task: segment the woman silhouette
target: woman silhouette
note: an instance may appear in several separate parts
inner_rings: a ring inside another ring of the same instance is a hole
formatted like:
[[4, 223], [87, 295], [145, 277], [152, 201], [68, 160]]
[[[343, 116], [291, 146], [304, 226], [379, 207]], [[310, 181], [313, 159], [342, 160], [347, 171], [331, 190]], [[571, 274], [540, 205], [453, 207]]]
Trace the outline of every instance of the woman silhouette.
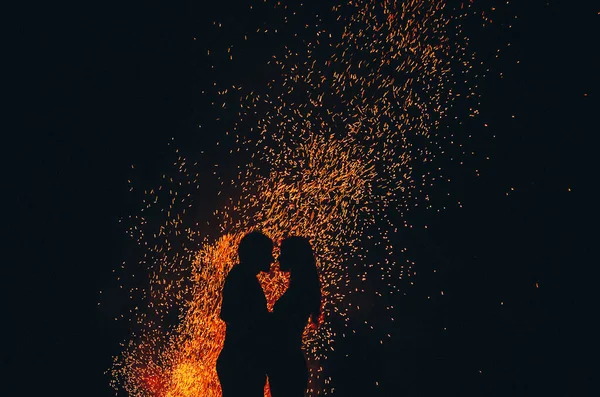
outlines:
[[268, 375], [272, 397], [302, 397], [305, 393], [308, 381], [308, 370], [302, 350], [302, 334], [309, 320], [314, 324], [318, 324], [321, 307], [321, 295], [319, 278], [316, 267], [316, 263], [312, 248], [308, 240], [302, 237], [290, 237], [283, 240], [279, 257], [280, 269], [290, 273], [290, 279], [289, 288], [274, 306], [272, 315], [273, 345], [272, 357], [269, 366]]

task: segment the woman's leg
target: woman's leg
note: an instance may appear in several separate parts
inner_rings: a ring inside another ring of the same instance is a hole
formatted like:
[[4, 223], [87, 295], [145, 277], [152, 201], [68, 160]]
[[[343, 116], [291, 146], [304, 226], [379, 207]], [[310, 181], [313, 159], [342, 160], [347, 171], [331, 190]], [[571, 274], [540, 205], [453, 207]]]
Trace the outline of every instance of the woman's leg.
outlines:
[[272, 397], [304, 397], [307, 388], [309, 375], [305, 359], [301, 351], [289, 355], [279, 356], [269, 372], [269, 382]]

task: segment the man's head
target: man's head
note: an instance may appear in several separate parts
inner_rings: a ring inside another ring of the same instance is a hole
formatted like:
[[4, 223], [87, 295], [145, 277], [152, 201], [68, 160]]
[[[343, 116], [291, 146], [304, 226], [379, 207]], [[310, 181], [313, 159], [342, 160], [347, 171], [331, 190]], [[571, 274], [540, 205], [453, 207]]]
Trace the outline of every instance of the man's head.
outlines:
[[273, 243], [271, 239], [262, 233], [257, 231], [246, 234], [241, 240], [238, 249], [238, 254], [241, 264], [248, 267], [253, 273], [257, 273], [261, 271], [268, 272], [274, 260], [273, 253]]

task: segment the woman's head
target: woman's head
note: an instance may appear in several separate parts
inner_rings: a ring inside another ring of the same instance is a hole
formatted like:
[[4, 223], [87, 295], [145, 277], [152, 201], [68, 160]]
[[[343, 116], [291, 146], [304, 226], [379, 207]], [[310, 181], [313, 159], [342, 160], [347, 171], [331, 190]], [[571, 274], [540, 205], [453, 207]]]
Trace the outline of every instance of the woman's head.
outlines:
[[281, 244], [279, 258], [280, 270], [300, 275], [300, 274], [311, 271], [311, 267], [314, 269], [316, 265], [312, 248], [308, 239], [298, 236], [294, 236], [284, 239]]

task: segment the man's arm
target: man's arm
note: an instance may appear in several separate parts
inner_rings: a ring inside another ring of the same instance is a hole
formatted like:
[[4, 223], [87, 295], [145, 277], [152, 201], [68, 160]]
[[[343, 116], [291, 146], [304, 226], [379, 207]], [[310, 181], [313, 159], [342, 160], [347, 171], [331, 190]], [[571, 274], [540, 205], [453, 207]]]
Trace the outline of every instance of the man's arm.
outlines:
[[243, 280], [234, 279], [227, 279], [223, 291], [223, 297], [220, 317], [230, 327], [243, 334], [252, 332], [263, 325], [264, 318], [260, 315], [260, 305], [264, 305], [252, 291], [248, 284]]

